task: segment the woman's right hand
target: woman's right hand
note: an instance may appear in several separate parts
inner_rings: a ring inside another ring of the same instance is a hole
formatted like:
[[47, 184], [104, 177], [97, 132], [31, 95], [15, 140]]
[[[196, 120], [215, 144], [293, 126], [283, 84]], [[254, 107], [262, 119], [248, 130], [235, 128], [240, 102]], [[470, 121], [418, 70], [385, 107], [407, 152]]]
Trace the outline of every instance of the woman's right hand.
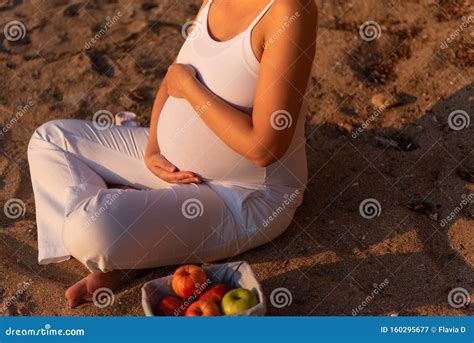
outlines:
[[168, 161], [164, 156], [159, 153], [147, 155], [144, 157], [145, 164], [150, 171], [155, 175], [161, 179], [169, 183], [178, 184], [201, 183], [201, 179], [198, 176], [191, 172], [185, 171], [179, 171], [178, 168]]

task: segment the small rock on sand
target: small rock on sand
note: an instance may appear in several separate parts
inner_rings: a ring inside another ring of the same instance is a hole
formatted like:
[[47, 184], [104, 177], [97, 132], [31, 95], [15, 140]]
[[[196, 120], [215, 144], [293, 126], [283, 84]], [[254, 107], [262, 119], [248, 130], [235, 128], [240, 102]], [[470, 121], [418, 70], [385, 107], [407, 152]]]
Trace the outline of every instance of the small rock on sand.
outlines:
[[412, 103], [416, 101], [416, 97], [405, 93], [401, 93], [395, 92], [389, 93], [385, 92], [383, 93], [379, 93], [372, 96], [371, 100], [371, 104], [376, 108], [380, 110], [388, 109], [389, 108], [408, 104]]
[[386, 148], [391, 148], [406, 152], [415, 150], [419, 147], [412, 137], [405, 135], [391, 135], [389, 136], [375, 136], [375, 143], [379, 146]]

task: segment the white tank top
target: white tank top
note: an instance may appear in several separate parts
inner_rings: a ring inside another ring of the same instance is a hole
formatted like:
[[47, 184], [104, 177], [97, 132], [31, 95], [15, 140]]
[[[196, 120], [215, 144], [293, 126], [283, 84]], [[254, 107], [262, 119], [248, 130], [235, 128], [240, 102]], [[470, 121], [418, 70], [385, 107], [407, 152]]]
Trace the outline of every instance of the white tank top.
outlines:
[[[217, 135], [213, 133], [199, 117], [199, 113], [205, 110], [209, 103], [195, 110], [186, 100], [169, 97], [164, 106], [159, 118], [157, 133], [158, 141], [161, 152], [167, 159], [181, 170], [195, 172], [208, 182], [239, 186], [254, 189], [263, 189], [273, 186], [286, 186], [304, 190], [307, 179], [307, 165], [305, 149], [304, 127], [305, 121], [304, 108], [300, 113], [297, 123], [292, 123], [297, 126], [289, 149], [281, 159], [264, 168], [255, 166], [252, 162], [228, 147]], [[231, 105], [250, 115], [252, 112], [260, 64], [253, 52], [251, 44], [251, 31], [273, 4], [273, 0], [269, 3], [246, 30], [227, 41], [219, 42], [212, 38], [208, 30], [208, 14], [213, 0], [210, 0], [196, 20], [195, 27], [184, 43], [177, 57], [177, 63], [192, 65], [197, 71], [198, 79], [215, 94]]]

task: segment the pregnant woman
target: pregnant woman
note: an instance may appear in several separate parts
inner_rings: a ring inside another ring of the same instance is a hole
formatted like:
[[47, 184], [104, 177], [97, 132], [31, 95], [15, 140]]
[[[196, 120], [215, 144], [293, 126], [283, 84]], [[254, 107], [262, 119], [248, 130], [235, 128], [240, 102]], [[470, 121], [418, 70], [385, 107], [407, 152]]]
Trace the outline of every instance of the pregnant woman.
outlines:
[[[71, 307], [92, 299], [95, 290], [101, 287], [117, 289], [143, 269], [174, 264], [208, 262], [231, 257], [271, 241], [285, 231], [302, 199], [307, 179], [304, 130], [304, 99], [315, 53], [317, 10], [313, 0], [206, 0], [203, 4], [175, 63], [171, 65], [157, 93], [152, 112], [150, 128], [116, 126], [102, 127], [95, 122], [76, 120], [53, 120], [39, 127], [30, 141], [28, 154], [36, 206], [40, 264], [56, 263], [74, 257], [87, 267], [92, 273], [65, 291]], [[108, 188], [113, 183], [127, 188]]]

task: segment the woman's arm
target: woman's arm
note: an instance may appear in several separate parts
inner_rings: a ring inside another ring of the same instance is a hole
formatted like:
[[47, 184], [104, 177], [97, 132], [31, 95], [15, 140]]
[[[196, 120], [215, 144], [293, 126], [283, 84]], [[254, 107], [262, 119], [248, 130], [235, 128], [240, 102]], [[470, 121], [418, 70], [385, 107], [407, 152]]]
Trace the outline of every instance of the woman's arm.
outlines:
[[154, 101], [150, 122], [150, 131], [148, 140], [145, 152], [145, 156], [148, 156], [160, 153], [157, 137], [157, 127], [160, 114], [163, 108], [165, 103], [169, 97], [167, 88], [166, 83], [166, 77], [165, 77], [159, 88]]
[[[230, 147], [259, 166], [265, 167], [282, 157], [290, 145], [302, 105], [307, 84], [311, 72], [315, 51], [317, 16], [317, 11], [313, 1], [306, 1], [306, 8], [298, 1], [277, 1], [270, 11], [274, 11], [264, 27], [266, 37], [271, 37], [278, 31], [278, 37], [272, 40], [266, 39], [266, 47], [263, 53], [252, 116], [247, 115], [231, 106], [213, 94], [198, 81], [192, 68], [178, 64], [171, 65], [168, 73], [169, 81], [168, 93], [172, 96], [185, 98], [194, 107], [201, 107], [208, 102], [212, 103], [200, 116], [207, 126]], [[280, 18], [297, 18], [291, 23], [285, 23]]]
[[[145, 155], [148, 156], [156, 154], [160, 152], [157, 137], [157, 127], [160, 114], [163, 108], [165, 103], [169, 97], [167, 85], [167, 77], [165, 77], [158, 91], [153, 105], [151, 118], [150, 121], [150, 133], [149, 138], [147, 144]], [[196, 17], [197, 18], [206, 4], [208, 0], [204, 0], [198, 13]], [[172, 62], [175, 63], [176, 59]]]
[[144, 162], [148, 169], [158, 177], [163, 180], [169, 183], [200, 183], [201, 181], [199, 177], [193, 173], [188, 171], [180, 171], [161, 154], [158, 143], [157, 136], [157, 128], [159, 116], [169, 96], [167, 86], [166, 76], [157, 93], [154, 103], [151, 116], [149, 137], [145, 151]]
[[[178, 168], [171, 163], [163, 156], [161, 154], [158, 142], [157, 132], [157, 128], [160, 114], [165, 104], [169, 97], [168, 82], [168, 76], [166, 76], [161, 84], [154, 101], [150, 122], [150, 130], [146, 148], [145, 151], [144, 162], [148, 169], [160, 178], [169, 183], [200, 183], [201, 181], [197, 175], [189, 171], [178, 171]], [[208, 0], [204, 0], [198, 15], [200, 13]]]

